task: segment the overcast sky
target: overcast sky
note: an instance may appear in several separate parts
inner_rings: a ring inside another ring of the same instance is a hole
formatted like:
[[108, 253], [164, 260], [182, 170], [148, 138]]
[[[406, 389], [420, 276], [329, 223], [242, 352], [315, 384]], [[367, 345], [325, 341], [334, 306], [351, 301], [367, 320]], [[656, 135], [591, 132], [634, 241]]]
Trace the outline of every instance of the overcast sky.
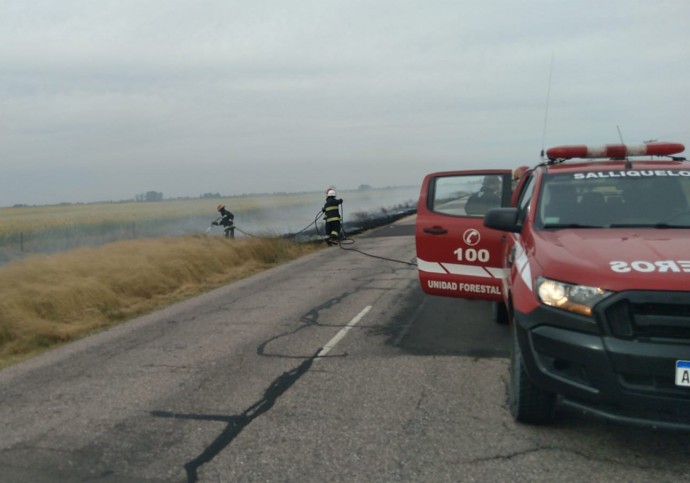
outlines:
[[430, 171], [536, 164], [543, 145], [618, 143], [618, 127], [629, 144], [656, 139], [689, 143], [690, 0], [538, 0], [0, 0], [0, 206], [128, 199], [147, 191], [162, 191], [165, 197], [324, 190], [330, 184], [338, 187], [416, 185]]

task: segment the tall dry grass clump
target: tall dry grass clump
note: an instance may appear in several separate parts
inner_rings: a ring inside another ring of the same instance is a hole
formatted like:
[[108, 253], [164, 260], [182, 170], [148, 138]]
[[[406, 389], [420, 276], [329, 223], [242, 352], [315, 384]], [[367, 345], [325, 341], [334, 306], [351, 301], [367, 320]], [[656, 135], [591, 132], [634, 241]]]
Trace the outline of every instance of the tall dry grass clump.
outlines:
[[48, 256], [35, 256], [7, 265], [0, 271], [0, 368], [55, 345], [73, 340], [116, 323], [246, 276], [317, 249], [315, 245], [294, 243], [280, 238], [253, 238], [234, 240], [213, 236], [196, 235], [187, 237], [132, 240], [114, 243], [97, 248], [84, 248]]

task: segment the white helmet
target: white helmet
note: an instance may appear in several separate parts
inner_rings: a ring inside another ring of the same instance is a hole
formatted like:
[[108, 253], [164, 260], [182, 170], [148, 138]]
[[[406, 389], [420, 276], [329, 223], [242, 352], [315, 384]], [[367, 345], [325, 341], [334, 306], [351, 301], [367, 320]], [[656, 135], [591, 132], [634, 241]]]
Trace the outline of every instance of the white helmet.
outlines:
[[335, 197], [336, 195], [336, 193], [334, 189], [330, 188], [326, 191], [327, 197], [331, 197], [331, 196]]

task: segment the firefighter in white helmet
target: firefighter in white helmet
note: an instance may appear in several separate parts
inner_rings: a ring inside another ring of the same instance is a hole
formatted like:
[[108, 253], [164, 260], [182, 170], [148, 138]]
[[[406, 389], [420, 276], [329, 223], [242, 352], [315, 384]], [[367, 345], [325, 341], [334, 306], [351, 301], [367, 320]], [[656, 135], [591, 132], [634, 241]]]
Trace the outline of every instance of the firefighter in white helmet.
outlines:
[[341, 238], [341, 219], [339, 206], [342, 204], [343, 200], [336, 198], [336, 191], [332, 188], [328, 188], [326, 191], [326, 201], [322, 209], [326, 223], [326, 240], [329, 245], [336, 245]]

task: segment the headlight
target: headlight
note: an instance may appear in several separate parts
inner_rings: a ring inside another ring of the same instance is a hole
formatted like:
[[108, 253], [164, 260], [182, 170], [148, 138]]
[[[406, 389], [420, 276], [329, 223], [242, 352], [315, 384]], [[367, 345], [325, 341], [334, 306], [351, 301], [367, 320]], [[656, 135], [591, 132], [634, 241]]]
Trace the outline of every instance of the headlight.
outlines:
[[546, 305], [577, 313], [586, 316], [591, 316], [593, 306], [613, 293], [599, 288], [580, 285], [574, 285], [539, 277], [537, 280], [537, 294], [542, 303]]

